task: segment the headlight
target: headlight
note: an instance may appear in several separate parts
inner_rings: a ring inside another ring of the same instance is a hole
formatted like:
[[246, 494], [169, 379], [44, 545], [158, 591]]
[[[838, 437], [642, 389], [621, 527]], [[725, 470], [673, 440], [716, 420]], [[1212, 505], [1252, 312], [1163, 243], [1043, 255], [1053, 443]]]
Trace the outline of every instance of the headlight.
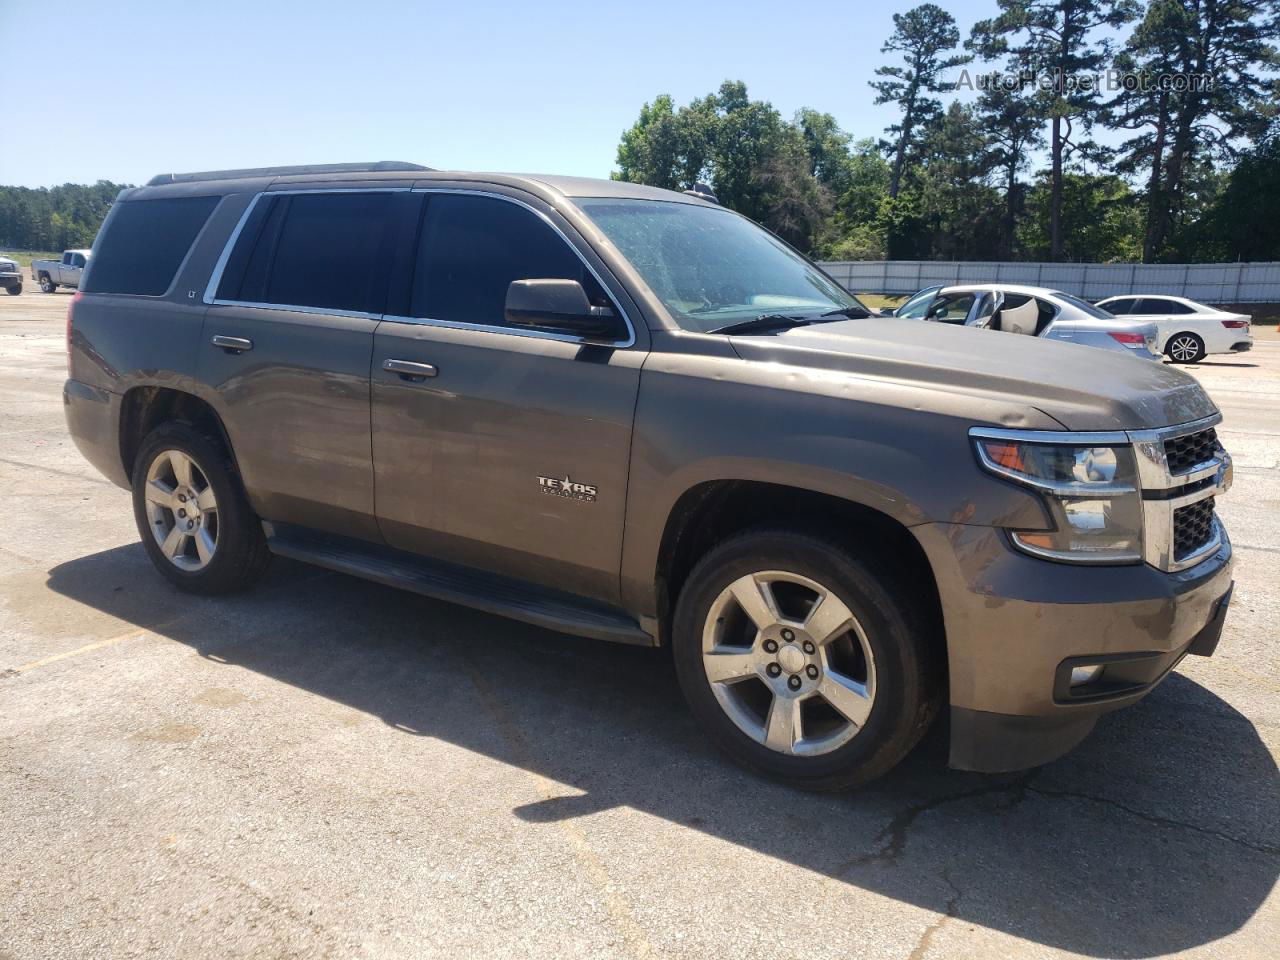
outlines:
[[972, 430], [979, 463], [990, 472], [1041, 492], [1055, 527], [1050, 531], [1009, 531], [1014, 544], [1027, 553], [1046, 558], [1072, 562], [1127, 563], [1142, 560], [1142, 507], [1133, 452], [1130, 446], [1099, 446], [1055, 442], [1042, 433], [1034, 441], [993, 431]]

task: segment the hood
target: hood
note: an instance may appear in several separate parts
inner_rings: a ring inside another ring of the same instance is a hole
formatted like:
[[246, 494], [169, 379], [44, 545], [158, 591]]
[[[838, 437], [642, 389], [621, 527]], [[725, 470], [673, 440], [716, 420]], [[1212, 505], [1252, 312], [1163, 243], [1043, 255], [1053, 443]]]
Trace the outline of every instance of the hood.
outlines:
[[1116, 352], [1007, 333], [895, 318], [867, 318], [802, 327], [774, 335], [732, 337], [731, 343], [743, 359], [846, 372], [852, 375], [921, 389], [920, 408], [934, 406], [928, 395], [962, 394], [989, 398], [1004, 406], [1011, 402], [1039, 410], [1073, 431], [1148, 429], [1184, 423], [1214, 414], [1217, 409], [1195, 378], [1172, 367]]

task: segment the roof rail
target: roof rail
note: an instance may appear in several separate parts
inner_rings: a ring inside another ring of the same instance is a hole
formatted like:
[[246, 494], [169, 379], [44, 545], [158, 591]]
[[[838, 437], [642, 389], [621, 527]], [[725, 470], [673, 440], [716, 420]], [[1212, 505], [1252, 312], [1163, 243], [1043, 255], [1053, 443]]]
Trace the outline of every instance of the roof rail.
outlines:
[[174, 173], [158, 174], [148, 181], [147, 186], [157, 186], [166, 184], [235, 179], [253, 177], [310, 174], [377, 172], [412, 172], [432, 171], [430, 167], [403, 161], [378, 161], [374, 162], [360, 162], [248, 168], [186, 173]]

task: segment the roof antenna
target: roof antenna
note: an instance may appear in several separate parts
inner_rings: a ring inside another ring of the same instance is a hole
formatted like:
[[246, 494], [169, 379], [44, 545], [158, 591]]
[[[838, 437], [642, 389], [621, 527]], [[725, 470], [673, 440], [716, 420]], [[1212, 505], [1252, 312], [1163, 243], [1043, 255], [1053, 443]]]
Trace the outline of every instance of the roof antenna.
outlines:
[[711, 187], [707, 183], [701, 182], [697, 182], [689, 189], [682, 191], [683, 193], [718, 205], [719, 202]]

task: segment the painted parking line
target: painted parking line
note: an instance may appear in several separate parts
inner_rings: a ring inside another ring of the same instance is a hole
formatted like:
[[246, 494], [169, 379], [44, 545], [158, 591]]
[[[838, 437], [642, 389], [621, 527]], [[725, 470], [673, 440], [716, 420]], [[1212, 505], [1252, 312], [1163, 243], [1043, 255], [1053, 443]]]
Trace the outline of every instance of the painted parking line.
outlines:
[[9, 676], [28, 672], [57, 662], [111, 646], [132, 639], [142, 639], [148, 635], [148, 631], [141, 631], [135, 629], [114, 637], [88, 643], [78, 648], [60, 653], [51, 655], [2, 672]]

